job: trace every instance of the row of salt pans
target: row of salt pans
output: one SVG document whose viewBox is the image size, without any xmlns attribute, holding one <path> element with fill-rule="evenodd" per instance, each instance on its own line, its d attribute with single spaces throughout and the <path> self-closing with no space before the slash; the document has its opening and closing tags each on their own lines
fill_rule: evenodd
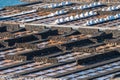
<svg viewBox="0 0 120 80">
<path fill-rule="evenodd" d="M 74 9 L 83 9 L 81 10 L 86 9 L 96 7 L 104 5 L 100 2 L 95 2 L 93 3 L 92 3 L 88 5 L 87 4 L 80 6 L 76 6 L 72 8 Z"/>
<path fill-rule="evenodd" d="M 55 24 L 59 24 L 72 21 L 86 18 L 88 17 L 97 15 L 97 13 L 92 11 L 89 12 L 83 13 L 82 12 L 79 16 L 78 14 L 74 16 L 69 16 L 69 17 L 57 19 L 55 22 Z"/>
<path fill-rule="evenodd" d="M 48 7 L 48 5 L 44 7 L 47 8 L 55 8 L 63 6 L 71 5 L 72 3 L 68 1 L 64 2 L 58 3 L 53 4 L 50 4 Z"/>
<path fill-rule="evenodd" d="M 66 13 L 69 12 L 64 10 L 61 10 L 57 11 L 54 13 L 49 14 L 48 17 L 52 16 L 61 15 Z"/>
<path fill-rule="evenodd" d="M 32 10 L 28 11 L 23 11 L 19 13 L 9 15 L 1 17 L 0 18 L 7 18 L 17 16 L 27 14 L 32 13 L 38 11 L 36 10 Z"/>
<path fill-rule="evenodd" d="M 89 26 L 101 23 L 108 21 L 115 20 L 115 19 L 119 19 L 120 18 L 120 14 L 115 14 L 117 15 L 112 16 L 114 15 L 108 16 L 106 18 L 102 18 L 94 20 L 88 21 L 87 22 L 85 25 Z"/>
<path fill-rule="evenodd" d="M 107 8 L 103 8 L 102 11 L 110 11 L 119 10 L 120 9 L 120 5 L 116 5 L 118 6 L 111 6 Z"/>
<path fill-rule="evenodd" d="M 55 16 L 64 14 L 68 12 L 69 11 L 62 10 L 58 10 L 60 11 L 56 11 L 55 13 L 52 13 L 48 15 L 37 17 L 35 17 L 33 18 L 20 21 L 18 22 L 28 22 L 38 20 L 46 18 L 53 17 Z"/>
</svg>

